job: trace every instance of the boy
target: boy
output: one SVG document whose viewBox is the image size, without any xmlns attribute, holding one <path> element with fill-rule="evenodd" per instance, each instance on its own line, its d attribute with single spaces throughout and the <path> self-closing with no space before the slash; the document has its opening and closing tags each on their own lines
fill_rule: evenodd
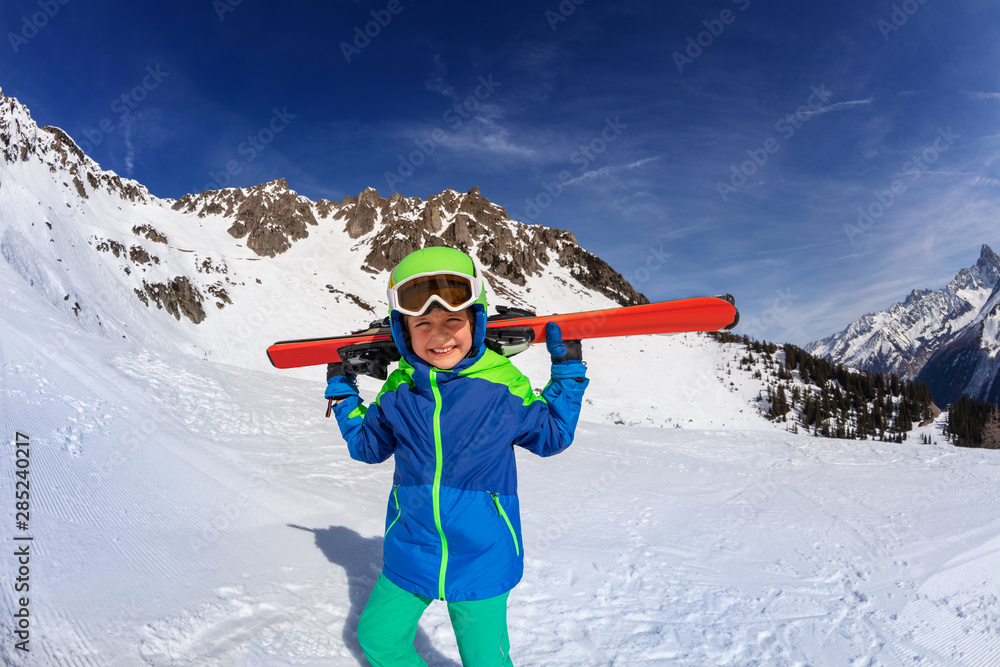
<svg viewBox="0 0 1000 667">
<path fill-rule="evenodd" d="M 506 619 L 507 596 L 524 574 L 513 444 L 547 457 L 571 445 L 587 380 L 579 341 L 563 341 L 557 324 L 548 323 L 545 342 L 552 358 L 552 378 L 538 398 L 528 380 L 507 359 L 485 347 L 486 309 L 485 282 L 480 268 L 470 256 L 453 248 L 431 247 L 410 254 L 391 272 L 388 292 L 392 337 L 403 358 L 371 406 L 362 405 L 353 376 L 345 376 L 339 364 L 330 364 L 326 397 L 338 401 L 334 410 L 352 458 L 374 464 L 395 456 L 394 486 L 389 498 L 383 547 L 383 569 L 359 621 L 358 640 L 372 665 L 425 665 L 412 646 L 420 616 L 434 598 L 447 602 L 463 665 L 511 665 Z"/>
</svg>

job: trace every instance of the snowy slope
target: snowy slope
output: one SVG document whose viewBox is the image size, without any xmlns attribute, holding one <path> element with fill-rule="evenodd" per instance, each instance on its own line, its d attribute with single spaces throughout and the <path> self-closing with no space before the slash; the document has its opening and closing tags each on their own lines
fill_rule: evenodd
<svg viewBox="0 0 1000 667">
<path fill-rule="evenodd" d="M 56 149 L 57 134 L 39 132 L 35 143 L 59 158 L 0 161 L 0 419 L 6 443 L 0 462 L 4 572 L 18 572 L 15 537 L 32 537 L 25 592 L 5 581 L 0 598 L 0 662 L 17 665 L 359 665 L 353 631 L 377 571 L 392 465 L 369 466 L 350 460 L 333 421 L 324 418 L 322 368 L 275 371 L 264 358 L 263 346 L 280 338 L 322 335 L 372 318 L 348 293 L 381 310 L 385 277 L 364 271 L 365 236 L 347 241 L 340 226 L 321 223 L 285 253 L 264 259 L 226 231 L 229 219 L 186 213 L 88 162 Z M 761 382 L 727 367 L 734 351 L 700 335 L 679 335 L 585 342 L 591 383 L 576 443 L 555 459 L 520 456 L 519 474 L 527 568 L 509 603 L 511 635 L 516 665 L 776 665 L 911 664 L 988 665 L 1000 648 L 995 602 L 1000 592 L 1000 460 L 995 452 L 928 446 L 825 440 L 787 433 L 755 412 Z M 542 311 L 609 305 L 608 297 L 576 285 L 568 269 L 552 262 L 538 280 L 502 287 Z M 204 293 L 218 283 L 231 303 L 213 293 L 200 324 L 137 298 L 144 285 L 168 284 L 180 275 Z M 458 664 L 445 606 L 433 604 L 422 622 L 417 644 L 431 665 Z M 541 387 L 549 369 L 544 349 L 536 347 L 514 361 Z M 18 528 L 14 495 L 19 469 L 30 484 L 30 520 Z M 27 608 L 30 654 L 16 649 L 15 614 Z M 19 468 L 15 434 L 30 436 L 28 466 Z M 165 244 L 133 229 L 146 224 L 168 239 Z M 364 378 L 362 393 L 371 400 L 380 383 Z"/>
<path fill-rule="evenodd" d="M 522 665 L 681 665 L 908 664 L 989 665 L 1000 648 L 995 603 L 1000 590 L 1000 464 L 995 452 L 926 446 L 824 440 L 742 425 L 709 426 L 731 408 L 707 401 L 664 405 L 659 416 L 691 420 L 698 427 L 664 428 L 600 424 L 606 389 L 593 392 L 574 447 L 554 459 L 519 457 L 527 574 L 510 599 L 510 621 L 515 661 Z M 3 267 L 3 429 L 31 436 L 31 660 L 17 654 L 9 631 L 0 634 L 0 653 L 10 665 L 359 665 L 352 630 L 378 570 L 384 504 L 391 484 L 391 465 L 368 466 L 350 460 L 332 422 L 323 418 L 322 384 L 73 333 L 66 320 L 10 279 Z M 423 621 L 418 644 L 431 665 L 458 664 L 445 608 L 434 604 Z M 696 388 L 703 369 L 697 346 L 663 345 L 660 362 Z M 589 365 L 595 374 L 615 360 L 616 373 L 628 387 L 643 384 L 649 362 L 594 352 Z M 9 624 L 15 605 L 10 586 L 4 586 L 2 618 Z M 0 479 L 11 489 L 14 465 L 7 447 Z M 49 348 L 37 344 L 63 335 L 70 344 Z M 12 549 L 5 549 L 5 568 L 13 567 Z"/>
</svg>

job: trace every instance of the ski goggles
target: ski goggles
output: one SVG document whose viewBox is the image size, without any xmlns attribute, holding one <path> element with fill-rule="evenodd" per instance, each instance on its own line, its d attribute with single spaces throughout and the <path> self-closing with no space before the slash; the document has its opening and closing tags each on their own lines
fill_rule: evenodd
<svg viewBox="0 0 1000 667">
<path fill-rule="evenodd" d="M 454 312 L 460 311 L 474 304 L 482 293 L 483 285 L 481 276 L 474 278 L 464 274 L 440 271 L 415 275 L 389 287 L 387 291 L 390 308 L 408 316 L 419 316 L 424 314 L 432 303 L 436 303 L 448 310 Z"/>
</svg>

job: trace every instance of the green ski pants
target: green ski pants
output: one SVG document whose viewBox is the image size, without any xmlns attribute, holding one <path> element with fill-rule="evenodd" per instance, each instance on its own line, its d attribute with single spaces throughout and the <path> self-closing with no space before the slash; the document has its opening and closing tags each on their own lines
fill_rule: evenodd
<svg viewBox="0 0 1000 667">
<path fill-rule="evenodd" d="M 427 666 L 415 650 L 413 643 L 416 635 L 419 618 L 433 600 L 404 590 L 380 575 L 359 620 L 357 636 L 365 656 L 374 667 L 394 667 Z M 489 599 L 463 602 L 448 602 L 448 609 L 463 665 L 467 667 L 512 667 L 506 619 L 506 605 L 509 592 Z"/>
</svg>

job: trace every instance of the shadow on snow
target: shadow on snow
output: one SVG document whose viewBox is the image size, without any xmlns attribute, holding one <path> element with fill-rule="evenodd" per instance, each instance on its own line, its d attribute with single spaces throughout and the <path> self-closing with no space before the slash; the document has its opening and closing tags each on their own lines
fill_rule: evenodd
<svg viewBox="0 0 1000 667">
<path fill-rule="evenodd" d="M 342 633 L 343 641 L 361 665 L 368 665 L 357 639 L 358 621 L 381 570 L 382 560 L 382 537 L 363 537 L 353 530 L 342 526 L 332 526 L 322 529 L 305 527 L 288 523 L 291 528 L 312 532 L 317 546 L 330 562 L 343 568 L 348 580 L 350 608 Z M 424 631 L 418 627 L 414 645 L 429 666 L 457 667 L 457 663 L 437 651 Z"/>
</svg>

